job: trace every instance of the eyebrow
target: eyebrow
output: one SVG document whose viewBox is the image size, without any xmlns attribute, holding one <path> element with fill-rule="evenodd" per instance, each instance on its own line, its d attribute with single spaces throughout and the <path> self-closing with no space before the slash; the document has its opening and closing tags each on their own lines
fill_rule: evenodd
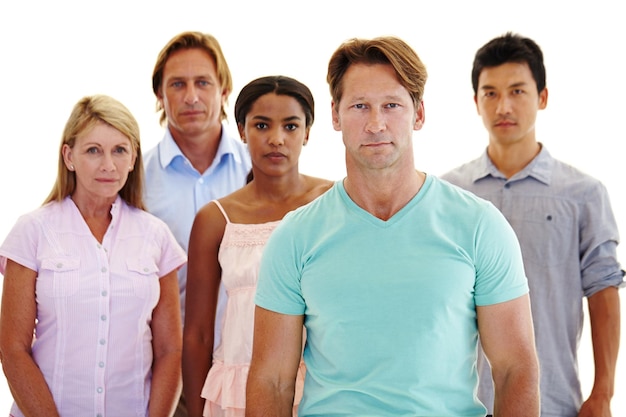
<svg viewBox="0 0 626 417">
<path fill-rule="evenodd" d="M 387 95 L 383 97 L 385 100 L 392 101 L 399 101 L 403 100 L 403 97 L 398 95 Z M 360 95 L 359 96 L 349 97 L 345 97 L 353 101 L 370 101 L 365 97 L 367 96 Z"/>
<path fill-rule="evenodd" d="M 256 115 L 252 117 L 252 120 L 270 121 L 273 120 L 269 117 L 261 115 Z M 293 115 L 294 116 L 289 116 L 285 118 L 281 119 L 281 121 L 300 121 L 303 119 L 299 116 Z"/>
<path fill-rule="evenodd" d="M 190 77 L 186 76 L 178 75 L 173 75 L 165 78 L 165 80 L 170 81 L 176 81 L 197 80 L 204 80 L 211 81 L 215 79 L 210 76 L 211 75 L 205 74 L 201 74 L 203 75 L 198 75 Z"/>
<path fill-rule="evenodd" d="M 520 81 L 507 86 L 507 88 L 515 88 L 525 86 L 529 85 L 528 84 L 528 83 L 523 81 Z M 494 86 L 488 85 L 484 85 L 479 88 L 482 90 L 493 89 L 497 88 Z"/>
<path fill-rule="evenodd" d="M 80 146 L 87 147 L 95 146 L 99 147 L 103 147 L 102 143 L 100 142 L 92 141 L 90 142 L 86 142 L 82 144 Z M 112 145 L 112 146 L 117 147 L 117 146 L 126 147 L 132 147 L 132 143 L 124 142 L 120 142 Z"/>
</svg>

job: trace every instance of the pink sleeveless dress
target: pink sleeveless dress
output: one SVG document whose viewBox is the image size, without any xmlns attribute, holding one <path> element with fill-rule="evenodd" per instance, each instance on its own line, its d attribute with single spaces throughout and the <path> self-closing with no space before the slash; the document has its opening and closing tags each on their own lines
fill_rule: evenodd
<svg viewBox="0 0 626 417">
<path fill-rule="evenodd" d="M 255 303 L 254 302 L 259 267 L 263 249 L 270 235 L 280 222 L 276 221 L 262 224 L 243 224 L 231 223 L 220 202 L 214 201 L 226 219 L 226 225 L 218 256 L 222 271 L 221 279 L 228 295 L 222 326 L 222 341 L 214 350 L 212 366 L 206 378 L 201 395 L 206 399 L 203 415 L 207 417 L 245 417 L 245 394 L 248 372 L 251 359 Z M 305 373 L 304 363 L 301 361 L 297 377 L 293 416 L 296 416 L 297 406 L 301 400 Z"/>
</svg>

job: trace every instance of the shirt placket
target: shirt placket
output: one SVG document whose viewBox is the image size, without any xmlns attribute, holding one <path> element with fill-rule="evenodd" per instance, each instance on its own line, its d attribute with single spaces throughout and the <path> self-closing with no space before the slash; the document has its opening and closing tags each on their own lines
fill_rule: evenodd
<svg viewBox="0 0 626 417">
<path fill-rule="evenodd" d="M 502 190 L 502 198 L 501 205 L 500 209 L 503 215 L 510 221 L 514 208 L 514 193 L 513 188 L 514 184 L 510 181 L 506 181 L 503 185 Z"/>
<path fill-rule="evenodd" d="M 102 244 L 97 244 L 98 262 L 100 270 L 100 283 L 99 288 L 100 294 L 98 306 L 98 311 L 99 317 L 98 324 L 96 356 L 95 371 L 95 407 L 96 417 L 105 417 L 106 383 L 106 369 L 107 365 L 110 328 L 110 299 L 111 293 L 110 270 L 110 264 L 108 256 L 109 249 L 105 238 Z"/>
</svg>

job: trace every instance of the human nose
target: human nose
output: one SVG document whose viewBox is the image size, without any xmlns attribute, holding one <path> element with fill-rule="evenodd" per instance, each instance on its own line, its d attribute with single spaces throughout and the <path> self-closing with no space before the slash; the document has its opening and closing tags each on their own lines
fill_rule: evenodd
<svg viewBox="0 0 626 417">
<path fill-rule="evenodd" d="M 377 133 L 385 129 L 385 125 L 384 118 L 381 111 L 376 109 L 372 109 L 372 111 L 370 111 L 366 125 L 366 131 L 372 133 Z"/>
<path fill-rule="evenodd" d="M 185 103 L 188 104 L 194 104 L 199 101 L 198 100 L 198 94 L 197 90 L 194 85 L 189 85 L 186 90 L 185 93 Z"/>
<path fill-rule="evenodd" d="M 115 166 L 112 155 L 109 154 L 105 152 L 101 162 L 101 170 L 104 171 L 114 171 L 116 167 Z"/>
<path fill-rule="evenodd" d="M 506 96 L 503 96 L 498 99 L 496 111 L 497 111 L 497 114 L 505 115 L 511 113 L 511 107 L 512 109 L 510 98 Z"/>
<path fill-rule="evenodd" d="M 278 146 L 282 146 L 284 143 L 284 137 L 280 129 L 272 129 L 268 131 L 268 142 L 270 145 L 278 147 Z"/>
</svg>

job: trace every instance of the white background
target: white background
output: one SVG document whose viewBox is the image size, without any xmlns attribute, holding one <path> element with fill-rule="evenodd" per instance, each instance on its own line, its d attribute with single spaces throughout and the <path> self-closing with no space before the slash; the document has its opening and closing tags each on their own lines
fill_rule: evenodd
<svg viewBox="0 0 626 417">
<path fill-rule="evenodd" d="M 330 98 L 325 80 L 327 62 L 334 49 L 347 38 L 392 35 L 402 37 L 414 47 L 430 71 L 425 94 L 426 126 L 415 134 L 416 167 L 436 176 L 482 153 L 488 139 L 473 105 L 470 72 L 474 51 L 488 40 L 510 30 L 535 39 L 544 50 L 550 101 L 537 120 L 537 135 L 554 156 L 572 164 L 602 180 L 608 188 L 622 234 L 626 233 L 626 199 L 624 195 L 624 135 L 626 85 L 624 81 L 626 32 L 620 2 L 609 0 L 559 2 L 546 0 L 507 1 L 501 0 L 362 1 L 340 0 L 329 2 L 207 0 L 107 1 L 38 0 L 25 2 L 7 1 L 0 3 L 0 122 L 2 137 L 0 148 L 0 239 L 4 238 L 19 215 L 40 206 L 55 180 L 58 148 L 62 129 L 73 105 L 84 95 L 103 93 L 115 97 L 129 107 L 141 125 L 143 150 L 153 147 L 162 137 L 151 89 L 151 74 L 158 52 L 171 37 L 184 30 L 207 31 L 218 38 L 229 63 L 235 82 L 231 105 L 242 85 L 256 77 L 274 74 L 290 75 L 309 85 L 317 101 L 317 115 L 309 144 L 300 158 L 303 173 L 339 180 L 344 174 L 341 136 L 331 128 Z M 626 349 L 622 346 L 613 409 L 614 417 L 626 416 Z M 587 327 L 581 344 L 580 371 L 586 396 L 594 377 Z M 11 395 L 0 377 L 0 416 L 7 414 Z M 626 244 L 619 248 L 620 260 L 626 265 Z M 232 122 L 232 107 L 227 111 Z"/>
</svg>

